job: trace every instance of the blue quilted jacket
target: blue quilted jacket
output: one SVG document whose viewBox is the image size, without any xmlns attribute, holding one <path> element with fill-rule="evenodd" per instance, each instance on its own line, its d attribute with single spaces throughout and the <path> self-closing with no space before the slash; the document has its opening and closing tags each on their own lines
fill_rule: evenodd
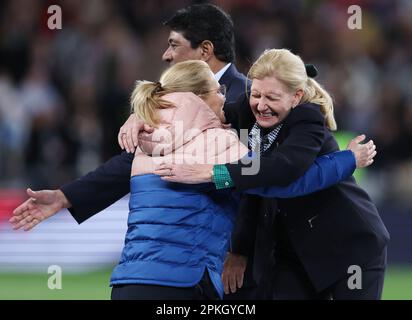
<svg viewBox="0 0 412 320">
<path fill-rule="evenodd" d="M 122 254 L 119 264 L 114 270 L 110 284 L 140 283 L 182 287 L 194 286 L 200 281 L 206 268 L 218 293 L 222 296 L 223 292 L 222 282 L 220 278 L 237 207 L 236 195 L 230 190 L 213 190 L 213 184 L 186 185 L 166 182 L 152 174 L 131 177 L 130 213 L 128 220 L 128 229 Z"/>
<path fill-rule="evenodd" d="M 131 191 L 129 209 L 128 227 L 124 247 L 119 264 L 114 269 L 111 280 L 111 285 L 120 284 L 151 284 L 180 287 L 189 287 L 199 283 L 206 268 L 217 291 L 222 298 L 223 290 L 221 275 L 240 195 L 230 189 L 216 190 L 213 184 L 186 185 L 166 182 L 152 174 L 131 177 Z M 287 187 L 258 188 L 249 190 L 248 193 L 269 197 L 294 197 L 324 189 L 350 176 L 355 168 L 355 160 L 350 150 L 319 157 L 302 178 Z"/>
</svg>

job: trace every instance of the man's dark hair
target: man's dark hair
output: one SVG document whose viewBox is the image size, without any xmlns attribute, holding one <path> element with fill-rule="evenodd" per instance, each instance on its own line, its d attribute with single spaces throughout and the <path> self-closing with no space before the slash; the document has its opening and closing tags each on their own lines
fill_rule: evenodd
<svg viewBox="0 0 412 320">
<path fill-rule="evenodd" d="M 174 31 L 179 32 L 190 42 L 193 49 L 197 48 L 203 41 L 207 40 L 211 41 L 214 47 L 214 54 L 220 61 L 227 62 L 234 62 L 235 56 L 235 46 L 233 22 L 230 16 L 217 6 L 210 4 L 196 4 L 179 10 L 168 20 L 163 24 Z"/>
</svg>

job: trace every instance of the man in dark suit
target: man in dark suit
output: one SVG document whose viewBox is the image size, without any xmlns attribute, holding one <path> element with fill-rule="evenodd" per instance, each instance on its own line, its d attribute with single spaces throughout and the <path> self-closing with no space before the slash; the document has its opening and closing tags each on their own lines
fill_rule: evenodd
<svg viewBox="0 0 412 320">
<path fill-rule="evenodd" d="M 241 93 L 243 93 L 250 87 L 250 83 L 245 76 L 237 70 L 234 64 L 235 58 L 235 43 L 233 22 L 228 14 L 216 6 L 209 4 L 203 4 L 199 5 L 193 5 L 177 11 L 177 12 L 163 24 L 171 29 L 168 40 L 168 47 L 162 57 L 163 61 L 172 64 L 183 61 L 190 60 L 201 60 L 206 62 L 209 66 L 214 74 L 217 81 L 226 87 L 226 103 L 235 102 Z M 131 132 L 126 132 L 127 128 L 132 126 L 125 126 L 121 127 L 118 138 L 120 146 L 128 152 L 133 153 L 137 141 L 132 141 L 132 136 Z M 129 123 L 135 120 L 133 114 L 129 119 Z"/>
<path fill-rule="evenodd" d="M 162 59 L 171 64 L 191 59 L 200 59 L 208 63 L 220 84 L 224 84 L 227 90 L 226 97 L 226 102 L 233 102 L 240 94 L 244 92 L 247 81 L 246 77 L 238 72 L 234 64 L 235 54 L 233 23 L 229 15 L 219 8 L 210 4 L 193 5 L 178 11 L 168 20 L 164 24 L 171 29 L 168 41 L 169 46 L 163 55 Z M 127 140 L 122 126 L 119 133 L 119 143 L 128 151 L 115 156 L 95 170 L 80 178 L 63 186 L 58 192 L 59 203 L 51 209 L 50 213 L 60 207 L 68 209 L 78 223 L 81 223 L 109 206 L 129 193 L 130 170 L 135 146 L 132 140 Z M 54 201 L 54 196 L 50 194 L 45 201 L 49 204 Z M 130 115 L 128 122 L 136 122 L 134 115 Z M 30 191 L 29 196 L 36 198 L 35 194 Z"/>
<path fill-rule="evenodd" d="M 245 76 L 237 70 L 234 64 L 235 58 L 235 43 L 233 22 L 228 14 L 216 6 L 209 4 L 188 6 L 178 11 L 163 24 L 171 29 L 168 40 L 168 47 L 161 58 L 166 62 L 172 64 L 187 60 L 203 60 L 209 65 L 219 83 L 226 86 L 226 103 L 234 102 L 247 88 L 250 84 Z M 127 126 L 123 126 L 119 134 L 119 143 L 128 151 L 115 156 L 95 170 L 80 178 L 63 186 L 60 190 L 34 192 L 29 189 L 28 194 L 31 198 L 35 199 L 44 219 L 56 213 L 66 207 L 79 224 L 106 208 L 130 192 L 130 174 L 135 144 L 124 131 Z M 253 286 L 254 282 L 247 277 L 244 287 Z M 27 227 L 32 229 L 39 221 L 33 220 Z M 128 121 L 133 123 L 135 119 L 132 114 Z"/>
</svg>

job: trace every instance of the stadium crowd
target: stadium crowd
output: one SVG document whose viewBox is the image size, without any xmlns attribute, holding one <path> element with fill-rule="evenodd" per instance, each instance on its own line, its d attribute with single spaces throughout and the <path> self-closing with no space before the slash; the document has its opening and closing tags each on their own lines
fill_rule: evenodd
<svg viewBox="0 0 412 320">
<path fill-rule="evenodd" d="M 37 188 L 56 188 L 68 181 L 86 173 L 120 151 L 117 141 L 118 129 L 130 113 L 129 98 L 136 79 L 156 80 L 166 64 L 161 61 L 161 54 L 167 47 L 168 29 L 161 24 L 177 9 L 200 1 L 168 0 L 145 1 L 111 0 L 70 1 L 11 0 L 0 2 L 0 189 L 32 187 Z M 211 2 L 220 6 L 232 16 L 236 31 L 238 69 L 246 73 L 251 64 L 265 48 L 288 48 L 302 56 L 305 61 L 315 64 L 320 72 L 319 79 L 334 96 L 335 110 L 339 130 L 354 133 L 365 133 L 376 142 L 379 152 L 374 165 L 368 172 L 366 181 L 377 200 L 393 199 L 410 205 L 409 192 L 412 188 L 412 86 L 412 2 L 407 0 L 387 1 L 383 0 L 345 1 L 229 0 Z M 47 7 L 53 4 L 61 5 L 62 13 L 62 30 L 50 30 L 47 25 L 48 18 Z M 348 6 L 358 4 L 362 9 L 362 30 L 348 29 Z"/>
</svg>

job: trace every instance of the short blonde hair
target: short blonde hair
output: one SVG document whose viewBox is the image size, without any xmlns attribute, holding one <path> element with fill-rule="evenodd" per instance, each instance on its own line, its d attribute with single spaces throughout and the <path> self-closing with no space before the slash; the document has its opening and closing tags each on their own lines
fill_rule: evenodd
<svg viewBox="0 0 412 320">
<path fill-rule="evenodd" d="M 337 126 L 334 118 L 333 107 L 333 102 L 331 97 L 325 89 L 315 80 L 307 76 L 305 65 L 300 57 L 292 53 L 286 49 L 272 49 L 263 51 L 263 53 L 252 66 L 248 74 L 248 78 L 253 79 L 262 79 L 268 76 L 273 76 L 285 85 L 289 89 L 293 92 L 302 89 L 304 93 L 300 103 L 312 103 L 320 105 L 320 108 L 325 117 L 327 127 L 331 130 L 336 130 Z"/>
<path fill-rule="evenodd" d="M 136 85 L 131 96 L 131 103 L 132 109 L 138 117 L 151 126 L 156 126 L 158 121 L 157 116 L 157 109 L 171 107 L 170 103 L 161 98 L 166 94 L 176 92 L 191 92 L 198 95 L 204 94 L 212 90 L 215 81 L 211 70 L 206 62 L 198 60 L 190 60 L 175 64 L 163 72 L 159 82 L 137 81 Z"/>
</svg>

